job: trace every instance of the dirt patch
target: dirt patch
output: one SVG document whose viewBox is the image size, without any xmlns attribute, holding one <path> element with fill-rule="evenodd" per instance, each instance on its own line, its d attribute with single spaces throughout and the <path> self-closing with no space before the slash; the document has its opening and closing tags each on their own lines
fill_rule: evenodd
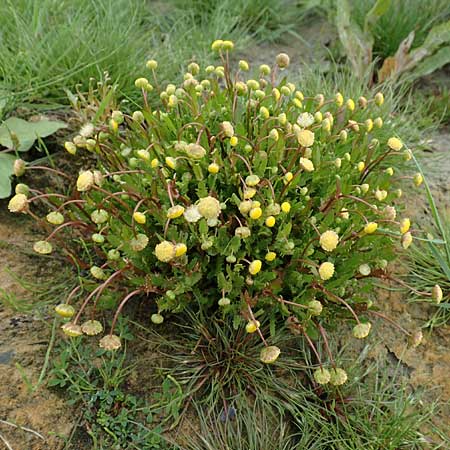
<svg viewBox="0 0 450 450">
<path fill-rule="evenodd" d="M 64 440 L 58 436 L 68 436 L 73 426 L 73 413 L 63 400 L 52 392 L 42 387 L 34 393 L 30 393 L 17 366 L 19 364 L 28 380 L 33 384 L 37 382 L 44 360 L 49 338 L 51 320 L 40 314 L 23 314 L 15 312 L 0 302 L 0 381 L 0 419 L 22 427 L 30 428 L 42 435 L 43 439 L 28 431 L 0 422 L 0 434 L 11 446 L 14 450 L 57 450 L 63 448 Z M 0 287 L 11 300 L 19 305 L 22 299 L 26 297 L 26 293 L 14 276 L 10 273 L 29 276 L 34 274 L 39 278 L 39 273 L 43 268 L 39 268 L 36 257 L 28 256 L 34 239 L 30 220 L 25 216 L 13 216 L 6 211 L 6 202 L 0 202 L 0 259 L 2 263 L 0 269 Z"/>
</svg>

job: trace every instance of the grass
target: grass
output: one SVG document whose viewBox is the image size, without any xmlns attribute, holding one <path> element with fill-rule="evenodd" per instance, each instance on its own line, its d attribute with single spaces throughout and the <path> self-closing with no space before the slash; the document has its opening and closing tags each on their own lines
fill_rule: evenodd
<svg viewBox="0 0 450 450">
<path fill-rule="evenodd" d="M 182 73 L 182 65 L 192 59 L 201 63 L 209 53 L 211 41 L 220 37 L 236 40 L 238 46 L 245 46 L 252 40 L 272 40 L 285 32 L 302 17 L 302 10 L 295 7 L 295 2 L 285 0 L 275 5 L 267 0 L 246 0 L 218 2 L 210 0 L 199 0 L 187 3 L 176 0 L 165 2 L 152 2 L 144 0 L 62 0 L 4 0 L 0 5 L 0 117 L 21 103 L 34 107 L 55 108 L 67 103 L 64 89 L 73 89 L 77 84 L 81 84 L 81 90 L 87 90 L 89 78 L 101 79 L 106 70 L 125 96 L 132 99 L 135 94 L 133 82 L 135 78 L 146 74 L 145 61 L 151 57 L 159 61 L 160 80 L 172 80 Z"/>
</svg>

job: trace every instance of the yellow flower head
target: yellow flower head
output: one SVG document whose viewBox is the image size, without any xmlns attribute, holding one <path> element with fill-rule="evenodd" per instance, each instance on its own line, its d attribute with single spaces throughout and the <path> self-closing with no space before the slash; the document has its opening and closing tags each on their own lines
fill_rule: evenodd
<svg viewBox="0 0 450 450">
<path fill-rule="evenodd" d="M 14 195 L 10 200 L 8 204 L 8 208 L 10 212 L 16 213 L 21 212 L 25 212 L 28 208 L 28 200 L 26 195 L 22 194 L 18 194 Z"/>
<path fill-rule="evenodd" d="M 335 94 L 335 101 L 338 107 L 341 107 L 343 105 L 344 101 L 343 95 L 339 92 Z"/>
<path fill-rule="evenodd" d="M 68 318 L 72 317 L 75 313 L 75 309 L 71 305 L 63 303 L 56 306 L 55 309 L 56 314 L 64 318 Z"/>
<path fill-rule="evenodd" d="M 175 219 L 181 216 L 185 212 L 185 208 L 183 206 L 179 205 L 175 205 L 168 209 L 167 214 L 167 218 L 170 219 Z"/>
<path fill-rule="evenodd" d="M 358 171 L 360 172 L 364 171 L 365 167 L 365 163 L 363 161 L 359 161 L 361 162 L 358 162 L 357 167 Z"/>
<path fill-rule="evenodd" d="M 270 262 L 275 260 L 277 255 L 276 254 L 275 252 L 271 251 L 270 251 L 266 253 L 265 258 L 266 261 Z"/>
<path fill-rule="evenodd" d="M 88 170 L 87 171 L 83 171 L 79 174 L 76 185 L 78 191 L 83 192 L 87 191 L 91 189 L 95 182 L 94 175 L 92 171 Z"/>
<path fill-rule="evenodd" d="M 176 249 L 174 244 L 168 241 L 163 241 L 155 246 L 155 255 L 157 259 L 163 262 L 169 262 L 176 257 Z"/>
<path fill-rule="evenodd" d="M 388 194 L 386 190 L 381 190 L 377 189 L 375 192 L 375 196 L 377 200 L 381 201 L 385 200 Z"/>
<path fill-rule="evenodd" d="M 400 225 L 400 230 L 401 234 L 404 234 L 409 231 L 411 224 L 410 220 L 409 218 L 405 218 L 401 220 Z"/>
<path fill-rule="evenodd" d="M 46 219 L 48 222 L 54 225 L 60 225 L 64 223 L 64 217 L 61 213 L 57 211 L 54 211 L 47 214 Z"/>
<path fill-rule="evenodd" d="M 230 145 L 233 147 L 237 146 L 238 142 L 238 138 L 236 136 L 232 136 L 230 139 Z"/>
<path fill-rule="evenodd" d="M 166 165 L 173 170 L 177 169 L 176 168 L 176 159 L 172 157 L 166 157 L 165 160 Z"/>
<path fill-rule="evenodd" d="M 245 182 L 247 186 L 253 187 L 257 185 L 260 181 L 260 179 L 258 175 L 250 175 L 246 177 Z"/>
<path fill-rule="evenodd" d="M 388 147 L 395 151 L 400 151 L 403 146 L 403 144 L 401 140 L 395 137 L 390 137 L 392 138 L 389 138 L 387 143 Z"/>
<path fill-rule="evenodd" d="M 348 110 L 353 111 L 354 111 L 355 107 L 355 103 L 353 99 L 348 99 L 346 103 L 346 106 Z"/>
<path fill-rule="evenodd" d="M 65 334 L 71 337 L 77 337 L 83 335 L 82 331 L 81 326 L 78 325 L 71 322 L 67 322 L 69 323 L 66 323 L 61 327 L 64 333 Z"/>
<path fill-rule="evenodd" d="M 73 142 L 69 141 L 67 141 L 64 143 L 64 147 L 67 152 L 72 155 L 75 155 L 77 151 L 77 147 L 76 146 Z"/>
<path fill-rule="evenodd" d="M 187 253 L 187 246 L 183 243 L 177 243 L 175 246 L 175 255 L 176 257 L 180 257 Z"/>
<path fill-rule="evenodd" d="M 331 376 L 330 372 L 326 369 L 322 367 L 314 371 L 314 379 L 318 384 L 323 385 L 327 384 L 330 382 Z"/>
<path fill-rule="evenodd" d="M 210 163 L 208 167 L 208 172 L 212 174 L 217 174 L 219 172 L 220 168 L 218 164 L 216 163 Z"/>
<path fill-rule="evenodd" d="M 299 163 L 302 168 L 307 172 L 311 172 L 314 171 L 314 167 L 313 163 L 310 159 L 301 157 Z"/>
<path fill-rule="evenodd" d="M 259 329 L 260 325 L 260 323 L 258 320 L 252 321 L 254 320 L 251 320 L 247 323 L 246 328 L 246 332 L 250 334 L 255 332 Z"/>
<path fill-rule="evenodd" d="M 413 178 L 414 185 L 418 187 L 423 183 L 424 179 L 421 173 L 419 173 L 419 172 L 415 174 Z"/>
<path fill-rule="evenodd" d="M 239 63 L 239 69 L 243 71 L 247 71 L 249 70 L 249 66 L 248 62 L 244 60 L 240 60 Z"/>
<path fill-rule="evenodd" d="M 219 215 L 221 210 L 219 201 L 215 198 L 210 196 L 206 196 L 208 197 L 201 198 L 198 203 L 197 207 L 199 212 L 204 218 L 209 219 L 217 219 Z"/>
<path fill-rule="evenodd" d="M 313 132 L 309 130 L 303 129 L 305 130 L 301 130 L 297 135 L 297 138 L 300 145 L 304 147 L 310 147 L 314 144 L 315 136 Z"/>
<path fill-rule="evenodd" d="M 262 214 L 262 209 L 259 207 L 255 207 L 250 210 L 249 216 L 254 220 L 256 220 L 260 218 Z"/>
<path fill-rule="evenodd" d="M 255 275 L 259 273 L 262 267 L 262 263 L 261 260 L 255 259 L 257 260 L 252 261 L 249 266 L 249 272 L 251 275 Z"/>
<path fill-rule="evenodd" d="M 137 211 L 133 213 L 133 218 L 136 223 L 141 224 L 145 224 L 146 222 L 146 216 L 144 213 Z"/>
<path fill-rule="evenodd" d="M 330 252 L 336 249 L 337 246 L 339 241 L 339 237 L 337 233 L 332 230 L 328 230 L 321 234 L 320 239 L 319 241 L 321 246 L 325 251 Z"/>
<path fill-rule="evenodd" d="M 291 209 L 291 207 L 290 203 L 286 201 L 281 204 L 281 210 L 285 213 L 289 213 Z"/>
<path fill-rule="evenodd" d="M 364 233 L 367 234 L 374 234 L 378 227 L 378 224 L 375 222 L 368 222 L 364 227 Z"/>
<path fill-rule="evenodd" d="M 319 267 L 319 275 L 322 280 L 327 280 L 333 277 L 335 271 L 335 267 L 333 263 L 329 262 L 323 262 Z"/>
<path fill-rule="evenodd" d="M 265 222 L 266 226 L 271 227 L 273 227 L 275 224 L 276 220 L 274 216 L 270 216 L 266 218 Z"/>
<path fill-rule="evenodd" d="M 378 92 L 375 96 L 374 98 L 376 105 L 381 106 L 384 102 L 384 95 L 380 92 Z"/>
<path fill-rule="evenodd" d="M 332 368 L 330 371 L 330 383 L 335 386 L 339 386 L 344 384 L 347 381 L 348 377 L 346 371 L 341 368 Z"/>
<path fill-rule="evenodd" d="M 271 364 L 275 362 L 278 358 L 281 352 L 281 350 L 276 346 L 267 346 L 262 349 L 260 353 L 260 359 L 263 363 L 267 364 Z"/>
</svg>

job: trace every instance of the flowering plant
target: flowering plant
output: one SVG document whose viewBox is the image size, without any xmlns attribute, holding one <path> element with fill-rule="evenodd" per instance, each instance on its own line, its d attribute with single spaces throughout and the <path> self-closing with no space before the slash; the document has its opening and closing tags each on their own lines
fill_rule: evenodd
<svg viewBox="0 0 450 450">
<path fill-rule="evenodd" d="M 372 98 L 347 99 L 339 92 L 332 98 L 304 93 L 283 75 L 290 62 L 287 54 L 278 54 L 274 66 L 260 65 L 258 77 L 243 79 L 250 66 L 241 60 L 236 71 L 231 69 L 229 57 L 234 43 L 218 40 L 211 47 L 220 57 L 220 65 L 202 68 L 191 62 L 181 84 L 159 87 L 156 60 L 146 64 L 155 81 L 140 77 L 134 84 L 142 92 L 143 106 L 130 115 L 111 109 L 102 101 L 96 111 L 96 122 L 89 122 L 64 148 L 74 156 L 83 148 L 97 157 L 97 166 L 81 171 L 70 194 L 30 194 L 24 184 L 9 204 L 10 211 L 31 213 L 33 203 L 40 198 L 51 208 L 45 222 L 55 227 L 47 238 L 33 246 L 38 253 L 50 254 L 55 244 L 66 252 L 77 265 L 90 271 L 57 312 L 72 319 L 62 327 L 71 336 L 102 333 L 102 326 L 96 319 L 79 324 L 87 306 L 93 308 L 103 296 L 121 296 L 110 332 L 99 343 L 108 350 L 120 347 L 120 338 L 113 334 L 116 319 L 126 302 L 136 296 L 147 296 L 157 306 L 151 322 L 162 323 L 167 313 L 177 313 L 186 308 L 203 308 L 232 316 L 236 327 L 245 323 L 247 333 L 257 333 L 266 345 L 260 359 L 269 363 L 276 360 L 281 350 L 266 343 L 259 320 L 270 323 L 272 331 L 282 317 L 294 333 L 303 334 L 320 360 L 312 341 L 319 335 L 326 341 L 326 328 L 331 322 L 350 321 L 355 338 L 365 338 L 371 330 L 370 315 L 377 314 L 370 298 L 370 280 L 388 278 L 387 265 L 394 257 L 397 244 L 407 248 L 412 240 L 409 218 L 398 219 L 395 204 L 402 193 L 396 186 L 400 179 L 389 164 L 395 165 L 397 159 L 412 157 L 399 138 L 382 134 L 383 120 L 379 115 L 384 100 L 381 91 Z M 316 375 L 316 382 L 342 384 L 347 377 L 342 369 L 327 370 L 321 363 Z M 155 88 L 159 93 L 161 106 L 154 109 L 151 105 Z M 77 253 L 69 242 L 82 242 L 85 254 Z M 82 304 L 73 307 L 70 302 L 83 293 Z M 15 162 L 18 176 L 25 170 L 23 162 Z M 420 173 L 413 178 L 417 186 L 422 182 Z"/>
</svg>

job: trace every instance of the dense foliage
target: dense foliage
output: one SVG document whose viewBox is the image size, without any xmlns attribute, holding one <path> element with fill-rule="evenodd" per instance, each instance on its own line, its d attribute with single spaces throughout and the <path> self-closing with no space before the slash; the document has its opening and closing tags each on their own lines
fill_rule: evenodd
<svg viewBox="0 0 450 450">
<path fill-rule="evenodd" d="M 11 211 L 32 213 L 36 200 L 44 201 L 50 209 L 45 222 L 53 229 L 48 237 L 33 246 L 38 253 L 49 254 L 53 249 L 67 253 L 79 269 L 90 269 L 65 304 L 57 306 L 57 312 L 72 319 L 62 327 L 71 336 L 102 333 L 102 325 L 94 319 L 79 325 L 88 308 L 93 312 L 98 301 L 114 298 L 118 305 L 111 332 L 100 340 L 100 346 L 109 349 L 120 348 L 120 339 L 113 334 L 115 322 L 125 303 L 135 296 L 148 297 L 157 311 L 150 319 L 158 325 L 168 313 L 178 313 L 187 307 L 232 316 L 236 329 L 243 323 L 248 333 L 258 333 L 267 346 L 259 321 L 270 323 L 272 332 L 282 319 L 295 334 L 303 334 L 313 348 L 312 338 L 321 335 L 324 340 L 330 324 L 352 323 L 354 337 L 365 338 L 371 330 L 370 314 L 377 314 L 370 296 L 372 279 L 388 279 L 388 262 L 394 258 L 396 246 L 408 247 L 412 240 L 409 218 L 397 218 L 396 203 L 400 197 L 399 178 L 393 167 L 398 159 L 410 159 L 411 154 L 398 137 L 384 134 L 382 111 L 383 95 L 380 91 L 374 98 L 346 99 L 339 91 L 334 98 L 326 98 L 320 93 L 303 92 L 283 75 L 290 62 L 287 54 L 279 54 L 273 66 L 261 65 L 255 78 L 244 79 L 249 63 L 240 60 L 237 70 L 231 69 L 229 56 L 234 44 L 229 41 L 215 41 L 211 48 L 220 55 L 220 65 L 201 68 L 192 61 L 181 84 L 160 85 L 157 79 L 158 62 L 151 60 L 146 64 L 154 79 L 138 78 L 135 83 L 143 98 L 142 107 L 130 116 L 114 108 L 113 89 L 103 91 L 103 99 L 87 104 L 83 114 L 87 121 L 73 140 L 64 146 L 76 159 L 81 152 L 91 152 L 90 166 L 81 172 L 70 194 L 30 194 L 27 186 L 20 185 L 9 206 Z M 346 372 L 335 367 L 330 371 L 320 368 L 316 373 L 316 382 L 340 384 L 346 381 Z M 268 345 L 260 355 L 264 362 L 274 362 L 281 350 Z M 19 159 L 15 168 L 18 176 L 27 168 Z M 83 294 L 83 302 L 73 308 L 69 303 Z M 162 106 L 154 108 L 156 90 Z M 413 183 L 420 185 L 423 177 L 417 173 Z"/>
</svg>

